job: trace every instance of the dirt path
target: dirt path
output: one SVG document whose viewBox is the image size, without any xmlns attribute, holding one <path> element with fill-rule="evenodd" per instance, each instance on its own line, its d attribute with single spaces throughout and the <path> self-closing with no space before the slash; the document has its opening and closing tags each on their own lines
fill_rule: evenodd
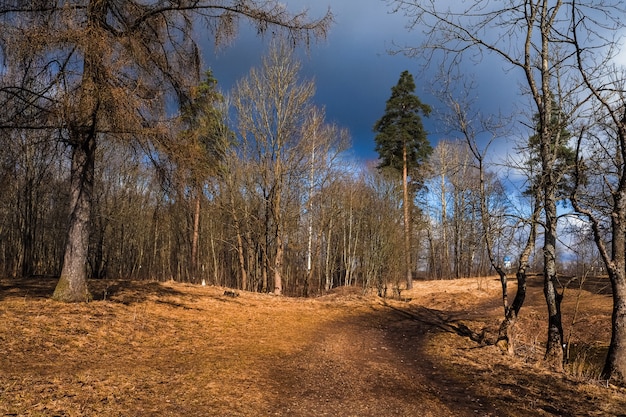
<svg viewBox="0 0 626 417">
<path fill-rule="evenodd" d="M 368 315 L 355 317 L 335 323 L 318 335 L 318 339 L 302 352 L 285 359 L 284 366 L 277 367 L 272 377 L 281 391 L 277 407 L 271 414 L 283 416 L 477 416 L 499 415 L 496 411 L 471 393 L 471 388 L 454 381 L 446 380 L 450 376 L 439 370 L 424 348 L 424 342 L 431 333 L 438 331 L 435 326 L 423 323 L 412 322 L 399 312 L 379 307 Z"/>
<path fill-rule="evenodd" d="M 57 304 L 48 299 L 55 282 L 0 280 L 0 416 L 264 416 L 438 416 L 616 416 L 626 409 L 626 391 L 579 382 L 566 375 L 546 372 L 535 363 L 540 344 L 527 343 L 537 338 L 542 321 L 541 308 L 534 305 L 535 295 L 530 294 L 523 325 L 533 333 L 519 336 L 527 342 L 516 359 L 502 356 L 493 346 L 484 346 L 472 339 L 472 334 L 499 322 L 497 288 L 477 291 L 475 281 L 418 284 L 411 301 L 385 301 L 373 296 L 362 296 L 358 290 L 348 290 L 314 300 L 292 299 L 245 292 L 234 298 L 224 295 L 224 289 L 168 283 L 94 282 L 93 291 L 101 300 L 80 305 Z M 588 342 L 607 336 L 601 328 L 611 310 L 604 296 L 589 295 L 580 314 L 580 333 Z"/>
</svg>

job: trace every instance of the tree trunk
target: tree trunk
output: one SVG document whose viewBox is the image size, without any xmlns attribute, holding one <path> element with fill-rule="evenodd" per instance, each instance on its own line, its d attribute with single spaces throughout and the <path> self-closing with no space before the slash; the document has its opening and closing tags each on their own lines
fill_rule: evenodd
<svg viewBox="0 0 626 417">
<path fill-rule="evenodd" d="M 67 122 L 72 150 L 70 181 L 70 219 L 61 275 L 54 292 L 53 299 L 66 302 L 84 302 L 91 298 L 87 285 L 87 265 L 89 244 L 90 220 L 93 198 L 96 145 L 98 122 L 101 106 L 102 75 L 106 73 L 98 41 L 84 48 L 83 69 L 81 85 L 74 111 Z M 96 33 L 106 19 L 108 2 L 100 1 L 89 2 L 88 11 L 88 27 Z"/>
<path fill-rule="evenodd" d="M 274 282 L 274 294 L 278 295 L 282 295 L 283 288 L 282 277 L 282 272 L 284 252 L 282 235 L 279 233 L 276 237 L 276 252 L 274 260 L 273 270 Z"/>
<path fill-rule="evenodd" d="M 525 300 L 527 289 L 527 273 L 529 266 L 530 257 L 535 248 L 538 223 L 541 210 L 540 201 L 540 195 L 536 191 L 535 196 L 535 201 L 533 214 L 530 220 L 530 231 L 524 248 L 519 259 L 516 276 L 517 282 L 517 292 L 511 305 L 505 312 L 505 317 L 500 326 L 497 344 L 503 352 L 510 354 L 514 354 L 515 344 L 515 339 L 513 333 L 513 329 Z"/>
<path fill-rule="evenodd" d="M 442 246 L 440 261 L 442 272 L 442 278 L 448 279 L 451 278 L 450 273 L 450 254 L 447 229 L 448 225 L 447 218 L 447 207 L 446 190 L 445 175 L 446 177 L 445 167 L 442 167 L 442 171 L 440 175 L 440 194 L 441 216 L 440 224 L 441 230 L 441 248 Z M 449 156 L 445 150 L 442 157 L 445 159 Z"/>
<path fill-rule="evenodd" d="M 499 328 L 498 338 L 496 344 L 503 352 L 512 355 L 514 354 L 515 344 L 515 339 L 513 334 L 513 330 L 518 317 L 519 312 L 525 300 L 526 294 L 526 269 L 521 269 L 516 273 L 517 281 L 517 291 L 513 302 L 506 312 L 505 317 Z"/>
<path fill-rule="evenodd" d="M 95 150 L 96 146 L 95 135 L 90 133 L 86 135 L 84 139 L 72 147 L 72 159 L 70 183 L 70 221 L 61 275 L 56 287 L 52 298 L 59 301 L 68 302 L 84 302 L 90 300 L 91 296 L 87 286 L 87 270 L 86 266 L 88 253 L 89 235 L 89 224 L 91 211 L 94 180 Z"/>
<path fill-rule="evenodd" d="M 192 282 L 195 282 L 197 280 L 198 266 L 198 251 L 199 233 L 199 229 L 201 206 L 201 187 L 197 186 L 196 191 L 197 195 L 195 197 L 194 203 L 193 226 L 191 248 L 191 266 Z"/>
<path fill-rule="evenodd" d="M 275 223 L 275 238 L 276 250 L 273 265 L 274 287 L 274 294 L 278 295 L 282 295 L 283 288 L 282 275 L 284 253 L 283 240 L 284 228 L 282 223 L 281 200 L 281 194 L 282 186 L 275 191 L 273 209 L 273 216 Z M 281 172 L 283 171 L 277 168 L 277 172 Z"/>
<path fill-rule="evenodd" d="M 412 289 L 413 285 L 411 253 L 411 229 L 410 224 L 411 202 L 409 198 L 408 183 L 408 169 L 407 150 L 406 145 L 403 148 L 403 184 L 404 216 L 404 241 L 405 257 L 406 279 L 406 289 L 408 290 Z"/>
<path fill-rule="evenodd" d="M 611 278 L 613 294 L 613 307 L 611 327 L 612 331 L 611 342 L 602 374 L 607 380 L 614 380 L 620 384 L 624 384 L 626 380 L 626 280 L 623 274 L 614 274 Z"/>
<path fill-rule="evenodd" d="M 237 247 L 239 267 L 241 276 L 241 289 L 244 291 L 248 290 L 248 280 L 246 267 L 244 253 L 244 247 L 239 220 L 235 210 L 234 201 L 231 194 L 231 199 L 233 222 L 234 225 L 237 243 Z"/>
<path fill-rule="evenodd" d="M 553 194 L 548 192 L 545 199 L 544 211 L 545 215 L 544 248 L 544 295 L 546 300 L 548 312 L 548 337 L 546 346 L 545 359 L 548 366 L 556 370 L 562 370 L 563 362 L 563 333 L 561 315 L 561 305 L 562 295 L 558 293 L 557 285 L 556 266 L 556 227 L 557 221 L 556 204 L 554 200 Z"/>
<path fill-rule="evenodd" d="M 333 219 L 332 215 L 329 220 L 327 235 L 326 246 L 325 271 L 325 283 L 324 287 L 325 291 L 329 291 L 332 287 L 332 280 L 331 257 L 332 237 Z"/>
<path fill-rule="evenodd" d="M 612 333 L 609 349 L 602 374 L 607 380 L 614 380 L 620 384 L 626 384 L 626 232 L 626 195 L 625 188 L 626 176 L 622 176 L 619 189 L 614 195 L 611 230 L 613 234 L 611 244 L 612 260 L 609 262 L 605 261 L 612 287 L 613 306 L 611 326 Z M 600 240 L 599 234 L 596 235 L 596 243 Z M 602 251 L 605 258 L 606 251 Z"/>
<path fill-rule="evenodd" d="M 22 245 L 22 260 L 21 271 L 22 277 L 28 277 L 34 275 L 34 251 L 35 227 L 36 217 L 34 214 L 35 209 L 34 205 L 33 190 L 34 184 L 28 179 L 23 191 L 24 202 L 23 202 L 24 206 L 22 210 L 23 214 Z"/>
</svg>

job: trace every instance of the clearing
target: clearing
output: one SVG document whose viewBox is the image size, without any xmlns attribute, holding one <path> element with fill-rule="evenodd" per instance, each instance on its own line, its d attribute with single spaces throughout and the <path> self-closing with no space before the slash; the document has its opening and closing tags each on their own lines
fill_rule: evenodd
<svg viewBox="0 0 626 417">
<path fill-rule="evenodd" d="M 609 338 L 610 296 L 602 279 L 586 290 L 567 290 L 563 306 L 565 331 L 572 341 L 569 373 L 550 373 L 541 367 L 545 316 L 540 277 L 530 282 L 528 299 L 521 313 L 515 359 L 501 355 L 496 347 L 475 341 L 478 334 L 489 336 L 497 327 L 501 314 L 499 282 L 492 278 L 447 281 L 416 282 L 414 290 L 402 292 L 402 300 L 385 300 L 353 288 L 340 288 L 317 299 L 295 299 L 240 291 L 229 297 L 222 288 L 170 283 L 115 281 L 90 281 L 95 300 L 87 304 L 67 305 L 48 300 L 56 281 L 48 279 L 0 280 L 0 416 L 410 416 L 614 416 L 626 412 L 626 391 L 597 381 L 597 364 Z"/>
</svg>

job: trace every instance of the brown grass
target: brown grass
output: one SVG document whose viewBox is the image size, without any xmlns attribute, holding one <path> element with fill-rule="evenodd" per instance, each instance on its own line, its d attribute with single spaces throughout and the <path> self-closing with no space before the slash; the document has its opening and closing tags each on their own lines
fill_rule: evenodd
<svg viewBox="0 0 626 417">
<path fill-rule="evenodd" d="M 540 282 L 531 282 L 528 299 L 521 315 L 515 359 L 500 354 L 497 348 L 474 341 L 472 335 L 494 333 L 501 315 L 499 283 L 492 278 L 447 281 L 417 282 L 413 290 L 402 292 L 402 300 L 384 300 L 355 289 L 340 289 L 318 299 L 293 299 L 243 292 L 234 298 L 223 294 L 225 289 L 170 283 L 95 281 L 90 284 L 97 301 L 86 304 L 61 304 L 47 299 L 54 286 L 54 280 L 0 280 L 0 415 L 19 416 L 364 416 L 584 416 L 620 415 L 626 408 L 626 392 L 605 386 L 596 378 L 609 335 L 610 297 L 583 290 L 572 334 L 571 364 L 567 373 L 554 374 L 541 367 L 545 315 Z M 569 291 L 563 305 L 566 333 L 576 304 L 576 291 Z"/>
</svg>

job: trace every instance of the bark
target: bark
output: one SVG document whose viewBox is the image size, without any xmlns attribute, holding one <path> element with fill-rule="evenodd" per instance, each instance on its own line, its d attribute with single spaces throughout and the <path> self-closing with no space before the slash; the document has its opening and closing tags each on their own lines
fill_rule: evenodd
<svg viewBox="0 0 626 417">
<path fill-rule="evenodd" d="M 521 269 L 516 274 L 517 284 L 517 289 L 515 297 L 511 305 L 507 310 L 504 318 L 500 326 L 498 337 L 496 344 L 503 352 L 513 356 L 515 349 L 515 345 L 514 328 L 520 311 L 526 296 L 526 284 L 527 280 L 526 269 Z"/>
<path fill-rule="evenodd" d="M 409 198 L 408 185 L 408 171 L 407 150 L 405 145 L 403 149 L 403 183 L 404 215 L 404 241 L 405 257 L 406 279 L 406 289 L 409 290 L 413 288 L 411 250 L 411 227 L 410 223 L 411 203 Z"/>
<path fill-rule="evenodd" d="M 510 354 L 514 354 L 515 345 L 514 328 L 521 309 L 525 300 L 527 288 L 527 273 L 529 266 L 530 257 L 535 248 L 538 221 L 541 211 L 541 206 L 539 205 L 540 195 L 535 193 L 535 208 L 530 220 L 530 231 L 524 248 L 520 256 L 516 273 L 517 287 L 516 294 L 509 308 L 505 310 L 505 316 L 500 326 L 498 337 L 496 344 L 504 352 Z"/>
<path fill-rule="evenodd" d="M 331 257 L 332 234 L 333 224 L 333 217 L 331 216 L 329 220 L 328 227 L 326 244 L 325 271 L 325 285 L 324 287 L 325 291 L 329 291 L 332 287 L 332 280 Z"/>
<path fill-rule="evenodd" d="M 582 207 L 575 192 L 572 198 L 572 202 L 576 210 L 584 214 L 590 220 L 595 242 L 608 272 L 612 290 L 613 306 L 611 324 L 611 341 L 602 373 L 602 378 L 621 385 L 626 384 L 626 238 L 624 220 L 626 216 L 626 200 L 625 196 L 626 182 L 626 172 L 622 172 L 618 189 L 613 196 L 613 203 L 611 215 L 611 250 L 609 251 L 604 242 L 604 237 L 599 220 L 591 211 Z M 579 180 L 577 171 L 577 187 Z M 622 144 L 626 144 L 626 140 Z"/>
<path fill-rule="evenodd" d="M 63 264 L 61 275 L 53 295 L 53 299 L 66 302 L 84 302 L 91 298 L 87 285 L 87 268 L 91 211 L 93 202 L 97 131 L 102 104 L 101 97 L 103 85 L 102 78 L 105 73 L 103 59 L 97 42 L 85 46 L 84 53 L 82 79 L 76 107 L 73 109 L 68 126 L 72 156 L 70 180 L 70 219 Z M 99 31 L 106 19 L 106 2 L 94 2 L 89 5 L 87 25 L 95 32 Z"/>
<path fill-rule="evenodd" d="M 281 295 L 283 290 L 282 276 L 282 272 L 284 253 L 282 234 L 277 234 L 276 239 L 276 252 L 274 260 L 274 264 L 273 268 L 274 272 L 274 294 Z"/>
<path fill-rule="evenodd" d="M 558 292 L 556 286 L 557 282 L 556 261 L 557 225 L 556 191 L 557 185 L 555 179 L 556 152 L 559 147 L 559 132 L 551 132 L 552 100 L 549 94 L 551 90 L 550 81 L 551 77 L 550 32 L 553 20 L 562 2 L 558 2 L 553 11 L 549 11 L 545 4 L 541 9 L 541 94 L 534 93 L 540 112 L 540 154 L 542 166 L 542 188 L 544 195 L 544 213 L 545 217 L 543 253 L 544 257 L 544 291 L 548 312 L 548 337 L 546 347 L 545 360 L 548 366 L 557 370 L 562 370 L 563 362 L 563 334 L 560 305 L 562 296 Z"/>
<path fill-rule="evenodd" d="M 246 267 L 244 253 L 244 247 L 240 224 L 239 219 L 236 212 L 234 200 L 231 190 L 231 213 L 233 217 L 233 225 L 234 225 L 237 243 L 237 247 L 239 267 L 241 276 L 241 289 L 244 291 L 248 290 L 248 280 Z"/>
<path fill-rule="evenodd" d="M 605 79 L 614 79 L 616 74 L 614 65 L 606 65 L 609 73 L 595 74 L 596 66 L 587 67 L 578 30 L 573 30 L 573 43 L 576 47 L 577 66 L 586 87 L 615 126 L 615 151 L 619 168 L 617 172 L 618 181 L 615 188 L 611 191 L 612 197 L 610 218 L 611 216 L 611 250 L 609 251 L 605 242 L 605 231 L 601 226 L 601 222 L 592 209 L 584 208 L 578 199 L 578 193 L 583 183 L 581 170 L 584 166 L 581 145 L 584 130 L 580 135 L 577 149 L 576 182 L 571 199 L 574 208 L 589 219 L 593 233 L 596 246 L 607 269 L 612 288 L 613 306 L 611 326 L 611 341 L 602 374 L 603 378 L 625 386 L 626 384 L 626 223 L 626 105 L 622 98 L 618 105 L 613 100 L 613 85 L 604 85 Z M 573 7 L 572 14 L 573 27 L 577 28 L 579 20 Z M 606 182 L 606 173 L 602 172 L 601 176 Z M 615 49 L 610 47 L 605 49 L 611 51 Z M 609 60 L 615 56 L 608 55 Z M 599 79 L 601 84 L 595 84 Z M 608 95 L 603 95 L 608 91 Z"/>
<path fill-rule="evenodd" d="M 556 204 L 553 199 L 547 197 L 544 209 L 546 220 L 544 235 L 544 294 L 546 301 L 548 312 L 548 335 L 546 347 L 545 360 L 548 365 L 553 368 L 558 370 L 562 370 L 563 354 L 563 332 L 561 314 L 561 305 L 562 295 L 558 293 L 557 285 L 556 266 Z"/>
<path fill-rule="evenodd" d="M 602 374 L 607 380 L 612 380 L 622 385 L 626 380 L 626 280 L 623 274 L 618 274 L 611 277 L 612 288 L 613 292 L 613 306 L 611 326 L 612 332 L 611 341 Z"/>
<path fill-rule="evenodd" d="M 282 178 L 284 170 L 281 158 L 277 158 L 273 168 L 277 178 L 275 186 L 273 190 L 273 199 L 271 209 L 274 225 L 276 250 L 273 265 L 274 289 L 274 294 L 282 296 L 283 288 L 282 276 L 283 272 L 284 244 L 284 234 L 282 198 L 282 191 L 283 189 Z"/>
<path fill-rule="evenodd" d="M 70 184 L 70 221 L 61 275 L 53 294 L 53 299 L 65 302 L 84 302 L 90 300 L 91 296 L 87 286 L 87 263 L 89 236 L 89 223 L 91 211 L 94 180 L 95 150 L 96 146 L 95 137 L 89 134 L 82 142 L 72 148 L 72 162 Z"/>
<path fill-rule="evenodd" d="M 612 259 L 608 264 L 608 270 L 612 288 L 613 305 L 611 327 L 612 333 L 609 349 L 602 374 L 607 380 L 613 380 L 620 384 L 626 383 L 626 233 L 626 175 L 622 175 L 619 189 L 613 196 L 614 205 L 611 224 L 613 232 L 611 250 L 612 248 Z M 600 240 L 599 232 L 596 241 Z M 621 143 L 626 144 L 626 141 Z"/>
<path fill-rule="evenodd" d="M 313 198 L 314 190 L 315 168 L 315 142 L 316 136 L 314 131 L 313 138 L 313 143 L 311 153 L 311 162 L 309 176 L 308 198 L 307 207 L 308 224 L 307 247 L 307 266 L 304 285 L 304 296 L 308 298 L 310 290 L 310 283 L 312 276 L 312 255 L 313 233 Z"/>
<path fill-rule="evenodd" d="M 194 201 L 193 228 L 192 234 L 191 251 L 191 266 L 192 280 L 196 280 L 198 278 L 196 276 L 198 272 L 198 251 L 199 233 L 199 229 L 201 206 L 201 191 L 200 187 L 196 187 L 197 194 Z"/>
</svg>

